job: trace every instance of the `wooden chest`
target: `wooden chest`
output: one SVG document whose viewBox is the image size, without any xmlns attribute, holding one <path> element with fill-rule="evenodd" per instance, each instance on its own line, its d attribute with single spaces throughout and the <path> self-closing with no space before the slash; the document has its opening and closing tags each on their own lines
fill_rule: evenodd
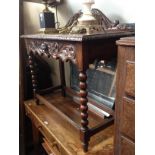
<svg viewBox="0 0 155 155">
<path fill-rule="evenodd" d="M 118 50 L 118 62 L 117 67 L 116 86 L 116 97 L 115 126 L 115 155 L 134 155 L 135 153 L 135 44 L 134 37 L 125 37 L 127 38 L 123 38 L 118 41 L 117 40 Z"/>
</svg>

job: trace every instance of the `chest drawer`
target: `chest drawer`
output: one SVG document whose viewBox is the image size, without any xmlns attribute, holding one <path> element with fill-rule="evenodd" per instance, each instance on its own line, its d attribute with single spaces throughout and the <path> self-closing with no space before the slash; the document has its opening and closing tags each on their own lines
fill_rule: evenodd
<svg viewBox="0 0 155 155">
<path fill-rule="evenodd" d="M 46 139 L 47 136 L 50 142 L 54 142 L 55 140 L 51 135 L 47 129 L 48 123 L 44 117 L 40 115 L 39 119 L 37 116 L 36 118 L 36 114 L 32 111 L 30 111 L 32 110 L 28 107 L 32 105 L 29 104 L 28 106 L 25 106 L 26 114 L 31 120 L 32 122 L 36 127 L 42 134 Z"/>
<path fill-rule="evenodd" d="M 53 155 L 68 155 L 58 143 L 59 142 L 53 141 L 55 142 L 52 142 L 45 138 L 43 138 L 44 142 L 42 144 L 47 153 L 50 155 L 52 154 Z"/>
<path fill-rule="evenodd" d="M 42 144 L 44 148 L 48 155 L 52 155 L 50 154 L 55 155 L 61 155 L 61 151 L 59 145 L 55 142 L 57 141 L 51 142 L 49 141 L 45 138 L 43 138 L 44 142 Z"/>
<path fill-rule="evenodd" d="M 121 137 L 121 155 L 135 155 L 135 146 L 133 142 L 129 140 L 124 137 Z"/>
<path fill-rule="evenodd" d="M 44 138 L 43 137 L 44 142 L 42 144 L 43 148 L 44 148 L 48 155 L 68 155 L 68 154 L 56 140 L 52 135 L 49 130 L 48 127 L 50 125 L 45 116 L 44 118 L 44 115 L 41 115 L 41 111 L 39 115 L 38 113 L 36 117 L 36 115 L 33 104 L 31 107 L 31 103 L 25 106 L 26 115 L 30 118 L 32 122 L 36 127 L 42 134 Z"/>
<path fill-rule="evenodd" d="M 125 85 L 125 90 L 126 94 L 127 94 L 134 97 L 135 95 L 135 63 L 130 61 L 125 62 L 127 63 L 126 66 L 126 78 L 125 82 L 126 80 Z"/>
<path fill-rule="evenodd" d="M 121 132 L 126 135 L 133 139 L 134 141 L 135 137 L 135 101 L 126 97 L 124 97 L 123 100 L 121 115 Z"/>
<path fill-rule="evenodd" d="M 41 124 L 37 118 L 36 120 L 35 114 L 33 114 L 29 108 L 30 105 L 31 107 L 31 103 L 29 104 L 27 105 L 29 106 L 25 106 L 26 115 L 28 116 L 37 129 L 41 128 Z"/>
</svg>

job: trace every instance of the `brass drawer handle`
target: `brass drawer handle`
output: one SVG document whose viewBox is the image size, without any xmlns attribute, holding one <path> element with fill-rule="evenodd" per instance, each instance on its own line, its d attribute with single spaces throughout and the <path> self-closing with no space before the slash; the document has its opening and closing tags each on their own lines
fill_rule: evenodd
<svg viewBox="0 0 155 155">
<path fill-rule="evenodd" d="M 47 125 L 49 124 L 48 121 L 43 121 L 44 124 Z"/>
<path fill-rule="evenodd" d="M 42 126 L 40 125 L 36 128 L 38 128 L 38 130 L 42 130 Z"/>
</svg>

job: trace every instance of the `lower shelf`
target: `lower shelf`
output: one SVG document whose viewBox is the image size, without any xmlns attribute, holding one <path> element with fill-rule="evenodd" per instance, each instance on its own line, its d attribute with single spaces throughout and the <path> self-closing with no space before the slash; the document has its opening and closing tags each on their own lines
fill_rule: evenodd
<svg viewBox="0 0 155 155">
<path fill-rule="evenodd" d="M 52 141 L 56 141 L 59 146 L 65 151 L 67 155 L 101 155 L 106 154 L 104 155 L 109 155 L 108 153 L 113 151 L 113 137 L 114 133 L 113 132 L 114 129 L 113 124 L 102 131 L 91 137 L 89 145 L 89 149 L 87 153 L 84 153 L 81 145 L 80 138 L 80 134 L 75 130 L 71 127 L 70 123 L 65 122 L 65 119 L 62 117 L 51 108 L 50 108 L 43 104 L 41 105 L 36 105 L 34 101 L 30 100 L 25 102 L 25 107 L 27 115 L 29 116 L 32 121 L 46 138 L 47 139 L 52 142 Z M 76 119 L 78 123 L 79 119 L 80 118 L 76 118 L 80 114 L 76 111 L 74 112 L 71 110 L 69 115 L 67 116 L 69 117 L 73 116 L 74 122 Z M 102 119 L 100 118 L 94 119 L 93 114 L 90 120 L 90 126 L 92 126 Z M 54 103 L 54 105 L 61 106 L 56 104 L 60 103 L 61 105 L 61 98 L 57 98 L 57 102 Z M 74 107 L 71 102 L 67 99 L 68 102 L 65 104 L 69 103 L 68 109 Z M 64 113 L 63 108 L 62 109 L 60 108 Z"/>
<path fill-rule="evenodd" d="M 73 126 L 79 130 L 80 130 L 81 124 L 80 106 L 80 105 L 76 103 L 71 99 L 73 98 L 67 97 L 63 97 L 60 92 L 56 92 L 56 93 L 45 95 L 43 96 L 37 95 L 38 99 L 39 97 L 40 103 L 46 104 L 46 106 L 47 106 L 53 110 L 67 121 L 73 125 Z M 102 123 L 103 123 L 104 117 L 102 117 L 90 111 L 88 111 L 88 115 L 89 115 L 88 119 L 89 123 L 88 127 L 91 128 L 96 126 Z"/>
</svg>

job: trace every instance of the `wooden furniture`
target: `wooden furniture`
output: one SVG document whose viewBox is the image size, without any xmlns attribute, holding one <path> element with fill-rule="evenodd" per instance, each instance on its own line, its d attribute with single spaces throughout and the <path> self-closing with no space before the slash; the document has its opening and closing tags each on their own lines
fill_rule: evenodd
<svg viewBox="0 0 155 155">
<path fill-rule="evenodd" d="M 30 118 L 32 122 L 35 126 L 34 130 L 35 142 L 36 146 L 38 145 L 39 141 L 39 139 L 37 135 L 38 133 L 36 129 L 43 135 L 43 139 L 42 144 L 48 154 L 61 155 L 92 155 L 101 155 L 103 154 L 108 155 L 112 155 L 113 151 L 113 145 L 114 125 L 109 126 L 109 127 L 97 134 L 92 137 L 90 141 L 89 147 L 89 151 L 86 153 L 84 153 L 81 144 L 79 137 L 79 132 L 77 132 L 74 128 L 66 119 L 66 118 L 60 116 L 59 112 L 56 112 L 56 109 L 53 109 L 49 108 L 45 105 L 44 104 L 38 105 L 37 106 L 33 99 L 28 101 L 25 101 L 25 105 L 26 115 Z M 91 113 L 90 112 L 91 122 L 91 126 L 96 123 L 101 122 L 102 122 L 102 118 L 100 118 L 96 117 L 96 120 L 92 118 L 96 116 Z M 80 119 L 75 116 L 72 117 L 76 117 L 73 119 Z M 65 109 L 65 105 L 61 108 Z M 35 155 L 39 155 L 37 151 Z M 58 97 L 57 100 L 59 100 Z"/>
<path fill-rule="evenodd" d="M 115 130 L 116 128 L 115 135 L 115 155 L 134 155 L 135 153 L 135 143 L 134 145 L 135 139 L 135 44 L 134 37 L 124 37 L 126 38 L 122 38 L 117 42 L 118 48 L 118 61 L 117 66 L 116 87 L 116 95 L 115 114 L 116 118 L 115 119 Z"/>
<path fill-rule="evenodd" d="M 90 63 L 96 58 L 104 60 L 108 60 L 112 58 L 112 57 L 116 57 L 116 53 L 117 49 L 116 48 L 115 41 L 119 39 L 120 37 L 125 36 L 131 35 L 134 33 L 126 32 L 118 32 L 114 33 L 92 35 L 68 35 L 64 34 L 46 35 L 41 34 L 31 35 L 24 35 L 26 45 L 29 57 L 29 63 L 31 71 L 34 96 L 35 102 L 38 104 L 45 104 L 53 110 L 57 112 L 57 117 L 69 123 L 65 127 L 69 126 L 69 130 L 77 135 L 77 139 L 79 135 L 85 152 L 88 150 L 88 144 L 90 137 L 94 135 L 105 128 L 113 123 L 113 117 L 108 118 L 104 118 L 88 110 L 87 101 L 88 103 L 87 94 L 87 90 L 86 79 L 87 81 L 86 71 Z M 60 69 L 61 85 L 54 87 L 48 88 L 44 90 L 37 90 L 37 81 L 36 66 L 33 60 L 34 54 L 43 55 L 49 57 L 56 58 L 54 59 L 59 59 Z M 78 96 L 77 94 L 78 100 L 78 104 L 68 98 L 66 95 L 66 88 L 64 70 L 64 66 L 63 61 L 67 61 L 68 59 L 77 65 L 79 73 L 80 87 L 80 91 Z M 62 91 L 62 97 L 59 92 L 48 95 L 45 94 L 59 89 L 63 90 Z M 93 104 L 95 102 L 88 101 Z M 87 116 L 89 112 L 89 117 Z"/>
<path fill-rule="evenodd" d="M 133 35 L 133 32 L 116 31 L 112 31 L 112 32 L 96 34 L 88 35 L 83 34 L 70 35 L 64 34 L 46 35 L 48 34 L 25 35 L 21 36 L 25 39 L 29 60 L 29 65 L 31 70 L 34 98 L 35 102 L 40 106 L 40 104 L 44 104 L 48 107 L 55 113 L 58 115 L 57 122 L 54 123 L 61 124 L 63 119 L 62 127 L 67 122 L 68 130 L 72 133 L 79 133 L 79 134 L 83 149 L 86 153 L 88 150 L 88 143 L 91 137 L 104 129 L 109 126 L 113 124 L 113 116 L 106 118 L 101 117 L 97 112 L 93 113 L 95 112 L 88 110 L 87 88 L 86 79 L 87 81 L 86 71 L 88 68 L 89 64 L 93 62 L 95 58 L 103 60 L 109 60 L 113 57 L 116 57 L 117 49 L 115 43 L 120 37 L 125 36 Z M 55 87 L 51 87 L 40 91 L 37 87 L 37 69 L 33 58 L 35 54 L 42 56 L 43 55 L 49 58 L 59 59 L 60 72 L 61 84 Z M 66 88 L 64 69 L 64 61 L 71 61 L 76 64 L 79 72 L 79 78 L 80 82 L 79 84 L 80 90 L 78 94 L 76 94 L 72 91 L 68 91 Z M 69 93 L 71 96 L 76 95 L 76 101 L 72 101 L 68 96 Z M 92 104 L 97 105 L 94 101 L 88 101 Z M 57 90 L 62 90 L 61 93 Z M 53 134 L 52 131 L 49 133 Z M 77 136 L 77 141 L 79 139 Z"/>
</svg>

